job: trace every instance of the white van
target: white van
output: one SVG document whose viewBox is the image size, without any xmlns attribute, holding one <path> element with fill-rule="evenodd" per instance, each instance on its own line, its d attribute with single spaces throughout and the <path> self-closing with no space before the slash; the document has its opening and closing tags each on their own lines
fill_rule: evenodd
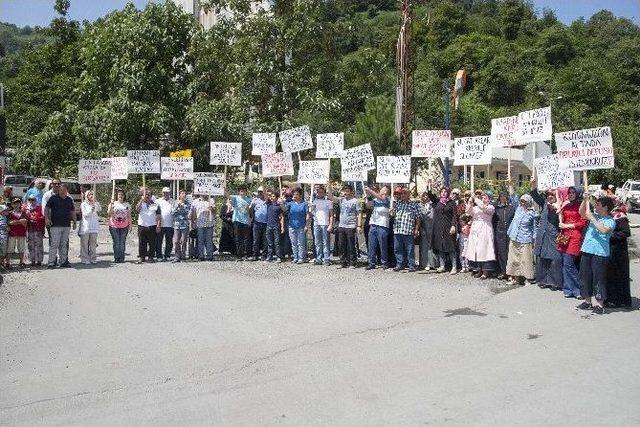
<svg viewBox="0 0 640 427">
<path fill-rule="evenodd" d="M 13 190 L 13 196 L 23 198 L 27 190 L 31 184 L 34 180 L 34 177 L 30 175 L 6 175 L 4 179 L 4 186 L 11 186 Z"/>
</svg>

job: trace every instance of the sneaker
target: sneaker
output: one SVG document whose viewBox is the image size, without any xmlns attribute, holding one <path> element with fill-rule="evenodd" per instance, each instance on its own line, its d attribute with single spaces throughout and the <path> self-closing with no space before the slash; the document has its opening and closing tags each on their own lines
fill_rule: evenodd
<svg viewBox="0 0 640 427">
<path fill-rule="evenodd" d="M 373 265 L 369 265 L 364 269 L 367 270 L 374 270 L 376 267 Z"/>
<path fill-rule="evenodd" d="M 591 314 L 594 315 L 600 315 L 604 314 L 604 308 L 600 306 L 594 306 Z"/>
<path fill-rule="evenodd" d="M 455 275 L 459 272 L 458 271 L 457 269 L 453 269 L 450 271 L 450 275 Z"/>
<path fill-rule="evenodd" d="M 416 271 L 415 267 L 410 267 L 408 268 L 408 272 L 409 272 L 411 273 Z"/>
<path fill-rule="evenodd" d="M 349 266 L 350 269 L 354 269 L 358 268 L 354 265 Z"/>
<path fill-rule="evenodd" d="M 316 260 L 313 261 L 313 264 L 316 265 L 322 265 L 322 262 L 316 259 Z"/>
<path fill-rule="evenodd" d="M 576 310 L 589 310 L 593 308 L 591 304 L 585 301 L 583 302 L 577 306 L 576 305 Z"/>
<path fill-rule="evenodd" d="M 338 269 L 342 269 L 347 268 L 347 265 L 345 264 L 341 264 L 337 266 Z"/>
<path fill-rule="evenodd" d="M 440 267 L 435 271 L 438 273 L 443 273 L 445 271 L 445 267 Z"/>
<path fill-rule="evenodd" d="M 296 261 L 296 264 L 303 264 L 306 262 L 303 260 L 300 260 Z"/>
<path fill-rule="evenodd" d="M 402 270 L 402 268 L 400 267 L 394 267 L 393 270 L 394 272 L 398 272 Z"/>
<path fill-rule="evenodd" d="M 330 261 L 324 261 L 323 264 L 325 266 L 329 266 L 331 265 Z"/>
<path fill-rule="evenodd" d="M 283 261 L 279 258 L 276 258 L 275 261 L 276 263 L 280 263 Z"/>
</svg>

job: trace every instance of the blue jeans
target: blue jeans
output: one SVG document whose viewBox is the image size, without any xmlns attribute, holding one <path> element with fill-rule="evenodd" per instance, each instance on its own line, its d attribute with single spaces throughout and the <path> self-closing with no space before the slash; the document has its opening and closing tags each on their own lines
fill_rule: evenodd
<svg viewBox="0 0 640 427">
<path fill-rule="evenodd" d="M 380 254 L 380 259 L 382 266 L 387 267 L 388 265 L 388 252 L 387 254 L 388 246 L 389 230 L 388 228 L 376 225 L 370 225 L 368 236 L 368 262 L 370 266 L 376 266 L 378 257 L 378 250 Z"/>
<path fill-rule="evenodd" d="M 274 258 L 282 258 L 282 249 L 280 243 L 280 227 L 278 226 L 272 227 L 267 225 L 266 230 L 266 237 L 268 250 L 267 251 L 267 259 L 270 260 Z"/>
<path fill-rule="evenodd" d="M 314 225 L 313 232 L 314 230 L 314 234 L 316 253 L 316 261 L 328 263 L 330 260 L 330 241 L 329 234 L 327 230 L 329 226 L 323 225 Z"/>
<path fill-rule="evenodd" d="M 109 227 L 109 228 L 113 243 L 113 247 L 114 259 L 116 262 L 120 262 L 124 261 L 125 257 L 126 243 L 126 238 L 129 231 L 128 227 L 123 228 L 119 228 Z"/>
<path fill-rule="evenodd" d="M 202 259 L 213 260 L 213 235 L 214 227 L 202 227 L 197 229 L 198 236 L 197 240 L 198 248 L 198 258 L 202 260 Z"/>
<path fill-rule="evenodd" d="M 289 234 L 291 241 L 291 245 L 293 253 L 293 261 L 302 260 L 306 260 L 306 234 L 304 228 L 296 229 L 289 227 Z"/>
<path fill-rule="evenodd" d="M 400 268 L 404 268 L 406 264 L 410 268 L 415 268 L 415 256 L 414 235 L 408 235 L 394 234 L 394 251 L 396 258 L 396 267 Z"/>
<path fill-rule="evenodd" d="M 563 252 L 562 257 L 563 263 L 562 267 L 563 279 L 563 291 L 564 295 L 577 297 L 581 295 L 581 290 L 578 270 L 576 266 L 576 258 L 578 257 Z"/>
</svg>

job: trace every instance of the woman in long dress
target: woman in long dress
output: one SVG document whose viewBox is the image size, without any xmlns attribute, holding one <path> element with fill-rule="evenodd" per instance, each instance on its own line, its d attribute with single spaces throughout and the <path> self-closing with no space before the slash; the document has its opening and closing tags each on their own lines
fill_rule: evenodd
<svg viewBox="0 0 640 427">
<path fill-rule="evenodd" d="M 466 205 L 466 214 L 472 216 L 470 232 L 464 254 L 462 254 L 470 263 L 472 270 L 476 271 L 475 277 L 482 279 L 486 279 L 491 275 L 494 270 L 494 264 L 496 259 L 494 245 L 494 237 L 492 220 L 495 208 L 490 202 L 489 195 L 479 190 L 478 190 L 473 198 L 468 201 Z"/>
<path fill-rule="evenodd" d="M 233 211 L 229 203 L 222 204 L 220 215 L 222 221 L 219 245 L 219 254 L 228 253 L 232 255 L 235 255 L 236 250 L 233 227 L 232 216 Z"/>
<path fill-rule="evenodd" d="M 456 242 L 457 226 L 456 203 L 449 198 L 450 192 L 448 188 L 441 188 L 440 195 L 439 199 L 433 193 L 428 193 L 430 198 L 434 204 L 433 229 L 432 248 L 438 252 L 440 266 L 437 271 L 440 272 L 445 272 L 445 266 L 447 255 L 450 260 L 452 265 L 451 274 L 456 274 L 458 271 L 457 265 Z"/>
<path fill-rule="evenodd" d="M 563 285 L 562 274 L 562 256 L 557 248 L 556 239 L 558 232 L 559 218 L 558 211 L 559 207 L 556 192 L 551 190 L 547 191 L 545 199 L 537 190 L 536 183 L 536 178 L 531 178 L 531 190 L 530 194 L 533 199 L 542 209 L 539 223 L 536 234 L 534 252 L 536 259 L 536 270 L 535 275 L 538 286 L 542 288 L 548 288 L 555 291 L 561 290 Z"/>
<path fill-rule="evenodd" d="M 534 237 L 535 221 L 537 214 L 533 209 L 533 200 L 530 195 L 525 194 L 520 197 L 520 203 L 508 230 L 510 241 L 506 273 L 511 276 L 508 282 L 509 285 L 518 284 L 522 284 L 522 278 L 532 281 L 535 276 L 533 262 L 533 243 Z"/>
<path fill-rule="evenodd" d="M 495 207 L 493 218 L 494 238 L 494 246 L 496 254 L 496 266 L 497 278 L 501 280 L 506 278 L 506 268 L 508 256 L 509 240 L 507 232 L 515 213 L 515 208 L 511 203 L 508 192 L 501 192 Z"/>
<path fill-rule="evenodd" d="M 629 221 L 626 212 L 626 205 L 619 199 L 615 200 L 616 205 L 612 213 L 616 225 L 610 240 L 610 257 L 607 270 L 607 297 L 606 302 L 608 306 L 623 307 L 631 307 L 632 301 L 630 291 L 629 259 L 628 248 L 628 240 L 630 233 Z"/>
<path fill-rule="evenodd" d="M 437 267 L 437 263 L 436 256 L 432 247 L 433 233 L 433 220 L 434 210 L 433 203 L 428 196 L 427 192 L 424 192 L 421 197 L 421 200 L 419 204 L 420 218 L 419 256 L 419 267 L 427 271 Z"/>
</svg>

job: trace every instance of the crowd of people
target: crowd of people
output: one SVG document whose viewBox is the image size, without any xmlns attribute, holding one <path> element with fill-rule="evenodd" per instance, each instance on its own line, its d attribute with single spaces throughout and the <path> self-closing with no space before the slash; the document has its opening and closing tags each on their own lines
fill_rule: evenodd
<svg viewBox="0 0 640 427">
<path fill-rule="evenodd" d="M 355 197 L 353 186 L 343 185 L 338 196 L 323 186 L 316 186 L 307 201 L 301 188 L 266 189 L 259 187 L 251 196 L 246 186 L 240 185 L 235 195 L 227 195 L 219 213 L 214 199 L 204 195 L 194 197 L 181 190 L 176 201 L 166 186 L 157 198 L 146 188 L 140 189 L 140 198 L 129 204 L 124 190 L 118 188 L 105 211 L 90 188 L 84 188 L 79 220 L 65 184 L 54 178 L 46 192 L 43 182 L 35 182 L 22 199 L 5 194 L 5 204 L 0 205 L 0 253 L 3 269 L 12 269 L 12 259 L 17 259 L 20 267 L 43 265 L 43 238 L 48 233 L 49 247 L 47 268 L 69 267 L 68 250 L 71 231 L 77 228 L 80 241 L 80 262 L 89 265 L 97 263 L 97 238 L 100 227 L 99 215 L 105 212 L 113 244 L 114 263 L 125 262 L 127 237 L 135 220 L 139 245 L 137 263 L 163 261 L 182 262 L 188 260 L 211 261 L 219 254 L 228 254 L 240 261 L 289 262 L 299 264 L 330 265 L 335 259 L 339 268 L 358 268 L 360 256 L 359 236 L 364 236 L 366 247 L 366 270 L 382 269 L 396 272 L 424 270 L 453 274 L 468 273 L 481 280 L 494 277 L 511 285 L 536 284 L 540 287 L 562 292 L 564 297 L 582 300 L 577 309 L 602 314 L 606 306 L 630 307 L 628 239 L 630 231 L 625 205 L 610 191 L 589 196 L 576 187 L 539 192 L 532 178 L 530 192 L 517 197 L 512 190 L 494 196 L 490 191 L 478 190 L 474 192 L 443 188 L 437 193 L 427 190 L 415 201 L 408 188 L 380 186 L 365 187 L 363 198 Z M 219 240 L 214 236 L 218 217 L 221 222 Z"/>
</svg>

